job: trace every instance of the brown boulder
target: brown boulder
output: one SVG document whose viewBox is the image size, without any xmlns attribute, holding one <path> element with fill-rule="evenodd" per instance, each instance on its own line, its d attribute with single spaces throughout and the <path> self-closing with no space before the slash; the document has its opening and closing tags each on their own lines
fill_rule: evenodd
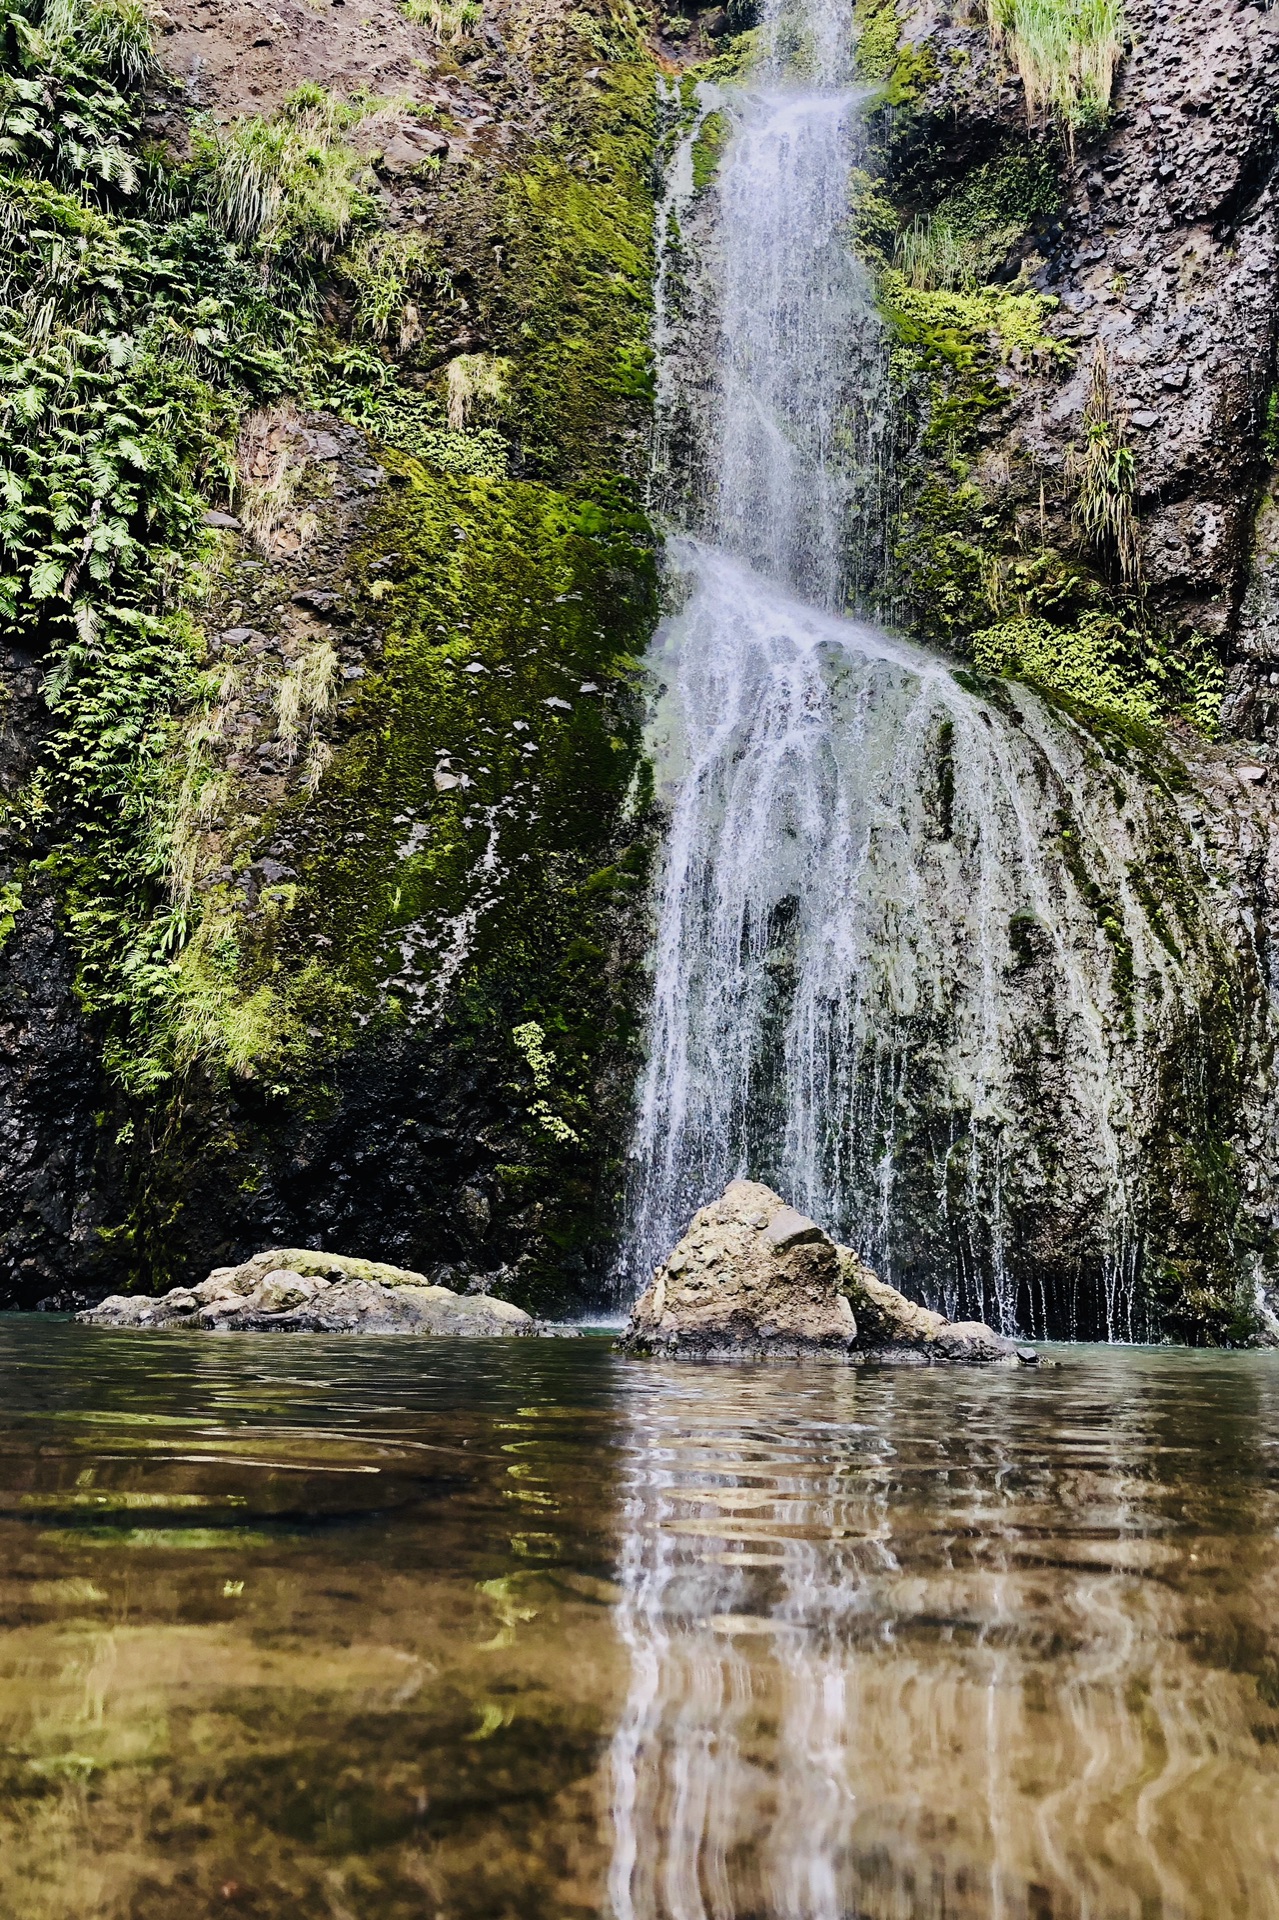
<svg viewBox="0 0 1279 1920">
<path fill-rule="evenodd" d="M 847 1359 L 853 1349 L 858 1329 L 842 1286 L 838 1249 L 822 1229 L 762 1184 L 734 1180 L 719 1200 L 701 1209 L 636 1306 L 621 1343 L 625 1351 L 663 1356 L 711 1359 L 761 1355 Z"/>
<path fill-rule="evenodd" d="M 619 1347 L 628 1353 L 676 1358 L 719 1359 L 811 1357 L 848 1362 L 877 1361 L 898 1364 L 1031 1364 L 1039 1358 L 1032 1347 L 1019 1346 L 979 1322 L 950 1322 L 942 1314 L 916 1304 L 878 1278 L 851 1249 L 837 1245 L 820 1226 L 761 1183 L 734 1180 L 717 1201 L 700 1210 L 635 1307 Z"/>
</svg>

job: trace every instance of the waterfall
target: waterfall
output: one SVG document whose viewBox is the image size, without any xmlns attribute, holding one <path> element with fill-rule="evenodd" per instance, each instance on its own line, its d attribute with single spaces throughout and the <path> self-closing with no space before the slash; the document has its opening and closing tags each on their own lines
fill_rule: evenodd
<svg viewBox="0 0 1279 1920">
<path fill-rule="evenodd" d="M 739 87 L 672 90 L 667 192 L 659 210 L 659 380 L 652 505 L 666 519 L 669 613 L 654 643 L 651 747 L 669 822 L 657 895 L 651 1002 L 633 1145 L 623 1288 L 633 1295 L 700 1205 L 738 1174 L 764 1179 L 859 1249 L 890 1281 L 945 1311 L 987 1318 L 1002 1330 L 1139 1336 L 1147 1327 L 1136 1285 L 1146 1206 L 1142 1175 L 1159 1110 L 1161 1059 L 1197 1026 L 1193 956 L 1208 938 L 1193 909 L 1205 886 L 1203 852 L 1173 793 L 1022 687 L 978 684 L 947 662 L 850 613 L 883 560 L 889 360 L 869 278 L 849 244 L 849 180 L 864 138 L 857 93 L 847 82 L 853 28 L 839 0 L 796 0 L 765 18 L 760 63 Z M 730 129 L 714 179 L 698 184 L 695 158 L 713 120 Z M 1154 903 L 1150 875 L 1194 873 Z"/>
</svg>

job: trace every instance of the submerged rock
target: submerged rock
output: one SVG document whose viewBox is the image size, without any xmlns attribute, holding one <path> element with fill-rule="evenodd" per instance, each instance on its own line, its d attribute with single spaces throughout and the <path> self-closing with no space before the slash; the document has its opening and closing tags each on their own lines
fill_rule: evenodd
<svg viewBox="0 0 1279 1920">
<path fill-rule="evenodd" d="M 432 1283 L 420 1273 L 354 1257 L 297 1249 L 270 1249 L 235 1267 L 217 1268 L 195 1288 L 178 1287 L 161 1297 L 114 1295 L 77 1317 L 84 1323 L 111 1328 L 390 1334 L 394 1333 L 491 1337 L 530 1335 L 542 1330 L 533 1318 L 514 1304 L 482 1295 L 463 1296 Z"/>
<path fill-rule="evenodd" d="M 851 1249 L 839 1245 L 818 1225 L 760 1182 L 731 1181 L 721 1198 L 700 1211 L 636 1305 L 619 1347 L 628 1353 L 677 1358 L 716 1359 L 812 1357 L 854 1363 L 871 1359 L 898 1364 L 968 1363 L 1017 1365 L 1037 1362 L 1036 1350 L 1011 1342 L 980 1322 L 951 1322 L 938 1312 L 921 1307 L 878 1279 Z"/>
</svg>

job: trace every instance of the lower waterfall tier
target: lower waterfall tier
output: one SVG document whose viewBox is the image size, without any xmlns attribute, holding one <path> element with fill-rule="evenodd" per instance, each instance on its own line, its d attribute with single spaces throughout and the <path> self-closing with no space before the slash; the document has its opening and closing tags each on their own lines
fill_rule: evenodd
<svg viewBox="0 0 1279 1920">
<path fill-rule="evenodd" d="M 652 1004 L 632 1184 L 631 1285 L 642 1284 L 695 1210 L 735 1175 L 767 1180 L 836 1230 L 891 1282 L 951 1315 L 984 1318 L 1004 1332 L 1120 1338 L 1198 1336 L 1196 1315 L 1227 1338 L 1256 1312 L 1254 1234 L 1241 1218 L 1234 1159 L 1246 1073 L 1240 1045 L 1256 983 L 1220 928 L 1229 905 L 1180 766 L 1157 738 L 1101 737 L 1020 685 L 982 681 L 873 627 L 813 610 L 724 553 L 682 540 L 668 550 L 679 610 L 661 630 L 652 658 L 660 687 L 652 743 L 670 823 L 659 893 Z"/>
</svg>

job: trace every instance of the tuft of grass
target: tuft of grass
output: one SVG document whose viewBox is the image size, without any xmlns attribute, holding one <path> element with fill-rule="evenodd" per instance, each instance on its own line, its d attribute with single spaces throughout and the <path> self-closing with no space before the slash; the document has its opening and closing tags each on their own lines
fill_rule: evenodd
<svg viewBox="0 0 1279 1920">
<path fill-rule="evenodd" d="M 1109 108 L 1116 71 L 1125 50 L 1127 35 L 1121 0 L 987 0 L 987 17 L 994 44 L 1006 46 L 1022 79 L 1029 119 L 1057 115 L 1069 131 L 1104 119 Z"/>
<path fill-rule="evenodd" d="M 472 406 L 476 400 L 486 400 L 496 406 L 505 399 L 511 367 L 510 360 L 489 354 L 459 355 L 449 363 L 446 376 L 448 426 L 453 433 L 462 433 L 467 427 Z"/>
<path fill-rule="evenodd" d="M 979 279 L 980 252 L 977 243 L 960 233 L 942 216 L 918 216 L 897 238 L 893 264 L 909 287 L 917 291 L 974 289 Z"/>
<path fill-rule="evenodd" d="M 285 747 L 291 762 L 296 758 L 303 732 L 313 732 L 316 720 L 331 707 L 339 671 L 338 657 L 330 643 L 324 639 L 303 652 L 282 679 L 276 693 L 278 737 Z"/>
<path fill-rule="evenodd" d="M 264 553 L 272 552 L 279 529 L 286 518 L 305 469 L 305 455 L 299 444 L 300 419 L 292 405 L 284 404 L 249 415 L 241 428 L 236 451 L 235 507 L 246 531 Z"/>
<path fill-rule="evenodd" d="M 427 26 L 441 41 L 455 42 L 465 37 L 482 19 L 482 6 L 475 0 L 402 0 L 402 12 L 410 21 Z"/>
<path fill-rule="evenodd" d="M 369 208 L 370 171 L 365 160 L 342 136 L 373 112 L 372 102 L 344 102 L 309 81 L 294 91 L 274 118 L 251 116 L 197 143 L 198 157 L 208 166 L 211 213 L 228 237 L 255 246 L 267 278 L 276 259 L 328 262 Z"/>
<path fill-rule="evenodd" d="M 1113 567 L 1121 585 L 1131 590 L 1141 587 L 1141 549 L 1134 507 L 1136 472 L 1134 455 L 1126 443 L 1124 422 L 1115 409 L 1105 345 L 1099 341 L 1095 351 L 1089 396 L 1083 413 L 1084 447 L 1071 453 L 1068 468 L 1077 485 L 1076 517 L 1081 536 Z"/>
</svg>

